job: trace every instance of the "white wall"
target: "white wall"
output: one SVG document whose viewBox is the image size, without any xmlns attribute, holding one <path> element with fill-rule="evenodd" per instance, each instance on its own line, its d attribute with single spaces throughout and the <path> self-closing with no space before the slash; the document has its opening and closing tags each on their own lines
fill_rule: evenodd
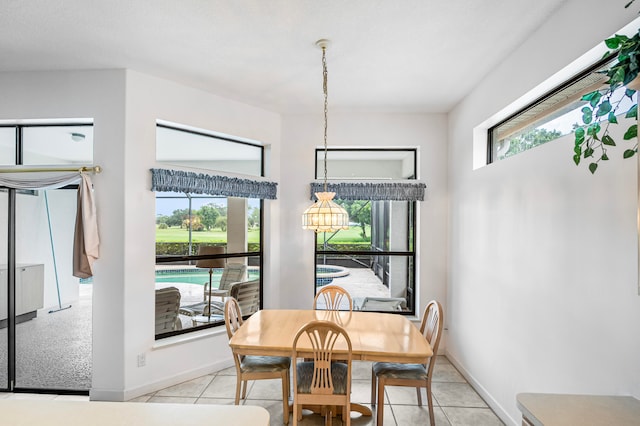
<svg viewBox="0 0 640 426">
<path fill-rule="evenodd" d="M 127 70 L 127 117 L 124 172 L 126 179 L 124 191 L 125 227 L 124 256 L 126 306 L 124 314 L 127 326 L 125 336 L 125 399 L 233 365 L 227 335 L 223 328 L 198 332 L 154 342 L 155 194 L 150 191 L 150 168 L 163 166 L 155 162 L 156 120 L 160 119 L 259 141 L 270 146 L 271 150 L 277 152 L 280 135 L 280 119 L 276 114 L 220 98 L 204 92 Z M 265 300 L 271 297 L 273 278 L 271 265 L 265 262 L 264 278 Z M 273 221 L 268 207 L 274 201 L 265 201 L 265 227 Z M 139 368 L 136 363 L 138 354 L 145 354 L 147 366 Z M 264 250 L 270 251 L 270 240 L 266 238 Z M 273 172 L 271 178 L 277 180 L 277 174 Z M 197 340 L 193 336 L 203 336 Z"/>
<path fill-rule="evenodd" d="M 447 178 L 446 173 L 447 143 L 446 116 L 433 114 L 404 114 L 329 112 L 328 147 L 418 147 L 419 178 L 427 184 L 426 201 L 419 203 L 418 240 L 418 273 L 417 277 L 418 301 L 418 313 L 430 299 L 447 300 L 445 287 L 446 275 Z M 323 144 L 323 118 L 321 114 L 292 114 L 283 116 L 282 139 L 282 167 L 280 183 L 280 202 L 282 206 L 280 218 L 281 240 L 280 262 L 282 290 L 277 305 L 283 308 L 307 308 L 312 305 L 314 294 L 314 233 L 301 228 L 301 214 L 311 203 L 309 196 L 309 184 L 314 178 L 314 150 Z"/>
<path fill-rule="evenodd" d="M 450 243 L 447 313 L 447 353 L 482 394 L 507 424 L 519 424 L 520 414 L 516 407 L 517 392 L 616 394 L 640 396 L 640 298 L 638 294 L 636 213 L 637 209 L 637 160 L 620 160 L 621 150 L 592 177 L 584 165 L 578 168 L 573 164 L 571 136 L 542 146 L 498 163 L 473 170 L 474 128 L 522 96 L 635 18 L 636 11 L 623 9 L 624 1 L 608 2 L 571 0 L 486 77 L 449 115 L 450 149 L 449 153 Z"/>
<path fill-rule="evenodd" d="M 276 114 L 220 98 L 210 94 L 130 71 L 111 70 L 87 72 L 0 73 L 0 92 L 4 94 L 0 107 L 0 120 L 64 118 L 94 118 L 94 163 L 103 166 L 103 172 L 93 177 L 101 241 L 100 258 L 94 266 L 93 313 L 93 373 L 91 399 L 124 400 L 232 365 L 225 330 L 205 331 L 163 340 L 159 345 L 154 340 L 155 197 L 150 190 L 150 168 L 160 166 L 155 163 L 155 134 L 156 118 L 261 141 L 267 144 L 271 163 L 268 168 L 272 179 L 278 181 L 279 159 L 280 119 Z M 273 292 L 277 290 L 278 270 L 270 266 L 278 246 L 276 231 L 278 226 L 276 202 L 265 201 L 265 266 L 265 306 L 272 306 Z M 146 355 L 146 367 L 137 367 L 137 357 L 140 353 Z M 43 251 L 50 249 L 43 244 Z"/>
</svg>

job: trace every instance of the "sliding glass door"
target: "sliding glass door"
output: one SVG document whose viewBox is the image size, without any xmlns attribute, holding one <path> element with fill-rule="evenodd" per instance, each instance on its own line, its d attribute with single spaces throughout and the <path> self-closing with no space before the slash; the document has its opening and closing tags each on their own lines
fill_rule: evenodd
<svg viewBox="0 0 640 426">
<path fill-rule="evenodd" d="M 0 323 L 0 388 L 17 392 L 88 393 L 91 386 L 91 311 L 92 285 L 90 280 L 82 281 L 72 275 L 72 259 L 77 187 L 71 186 L 66 188 L 43 190 L 19 190 L 0 188 L 0 286 L 0 313 L 7 319 Z M 22 125 L 13 127 L 14 134 L 13 145 L 6 143 L 7 148 L 14 147 L 14 159 L 0 153 L 0 166 L 22 165 L 26 167 L 42 167 L 92 163 L 92 125 Z M 5 128 L 0 128 L 0 135 Z"/>
</svg>

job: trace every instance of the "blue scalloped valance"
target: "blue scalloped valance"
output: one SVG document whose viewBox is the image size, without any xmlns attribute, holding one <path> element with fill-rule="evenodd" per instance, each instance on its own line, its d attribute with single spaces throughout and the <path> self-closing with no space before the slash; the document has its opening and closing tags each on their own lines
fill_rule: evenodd
<svg viewBox="0 0 640 426">
<path fill-rule="evenodd" d="M 224 176 L 165 169 L 155 169 L 151 169 L 152 175 L 152 185 L 151 190 L 161 192 L 184 192 L 188 193 L 249 198 L 272 199 L 276 199 L 277 191 L 277 183 L 266 181 L 260 181 L 230 177 Z"/>
<path fill-rule="evenodd" d="M 380 200 L 403 201 L 423 201 L 426 187 L 424 183 L 416 181 L 412 182 L 390 182 L 341 182 L 327 183 L 327 191 L 336 193 L 335 199 L 348 200 Z M 323 182 L 311 182 L 311 200 L 315 199 L 314 193 L 323 191 Z"/>
</svg>

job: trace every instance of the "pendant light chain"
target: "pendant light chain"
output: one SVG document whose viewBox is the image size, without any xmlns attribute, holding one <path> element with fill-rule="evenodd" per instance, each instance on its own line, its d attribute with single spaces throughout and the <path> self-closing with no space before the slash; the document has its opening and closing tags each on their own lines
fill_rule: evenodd
<svg viewBox="0 0 640 426">
<path fill-rule="evenodd" d="M 302 216 L 302 224 L 304 229 L 312 230 L 317 233 L 322 232 L 336 232 L 340 230 L 349 228 L 349 219 L 348 212 L 341 206 L 332 200 L 336 193 L 328 191 L 327 175 L 328 131 L 328 75 L 326 57 L 326 48 L 329 41 L 325 39 L 316 41 L 316 45 L 322 49 L 323 81 L 324 107 L 324 169 L 323 192 L 316 192 L 315 196 L 317 200 L 314 204 L 305 210 Z"/>
<path fill-rule="evenodd" d="M 324 106 L 324 180 L 323 191 L 327 193 L 327 147 L 328 113 L 328 86 L 327 82 L 328 78 L 328 73 L 326 59 L 326 48 L 324 45 L 322 48 L 323 80 Z"/>
</svg>

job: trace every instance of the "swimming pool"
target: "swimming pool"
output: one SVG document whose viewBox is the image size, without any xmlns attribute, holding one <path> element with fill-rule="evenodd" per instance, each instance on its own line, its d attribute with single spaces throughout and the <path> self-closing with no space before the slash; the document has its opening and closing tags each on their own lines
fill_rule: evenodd
<svg viewBox="0 0 640 426">
<path fill-rule="evenodd" d="M 155 283 L 175 283 L 196 284 L 203 285 L 209 281 L 209 273 L 208 269 L 203 269 L 186 268 L 182 269 L 176 269 L 156 270 L 156 274 Z M 212 283 L 215 284 L 219 283 L 223 270 L 222 268 L 213 268 Z M 248 279 L 251 280 L 256 279 L 260 277 L 260 272 L 258 268 L 248 268 Z"/>
<path fill-rule="evenodd" d="M 208 269 L 200 268 L 184 268 L 182 269 L 164 269 L 156 270 L 155 279 L 155 283 L 179 283 L 203 285 L 209 281 L 209 276 Z M 349 275 L 349 269 L 334 265 L 316 265 L 316 286 L 321 286 L 326 285 L 332 282 L 334 278 L 343 277 Z M 260 277 L 260 270 L 255 267 L 248 267 L 248 280 L 257 279 Z M 213 268 L 212 283 L 215 284 L 219 283 L 223 269 L 221 268 Z M 92 278 L 80 279 L 80 284 L 88 284 L 92 283 Z"/>
<path fill-rule="evenodd" d="M 347 268 L 335 265 L 316 265 L 316 286 L 323 286 L 331 283 L 335 277 L 336 278 L 343 277 L 349 275 L 349 269 Z"/>
</svg>

